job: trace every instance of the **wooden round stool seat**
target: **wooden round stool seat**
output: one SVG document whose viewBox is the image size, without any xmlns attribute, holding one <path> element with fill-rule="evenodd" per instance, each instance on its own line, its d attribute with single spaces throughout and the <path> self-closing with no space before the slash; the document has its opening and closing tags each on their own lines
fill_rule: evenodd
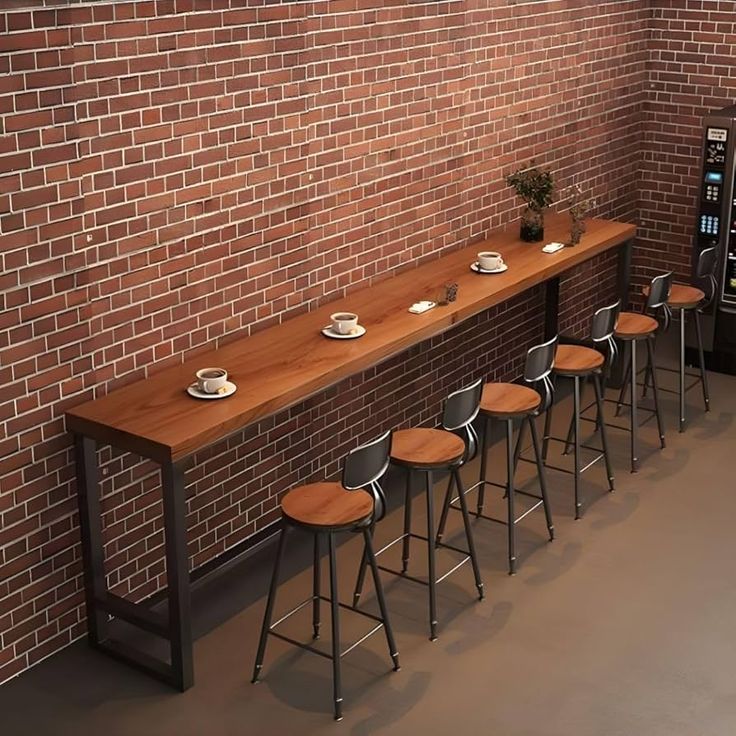
<svg viewBox="0 0 736 736">
<path fill-rule="evenodd" d="M 289 491 L 282 500 L 281 505 L 282 514 L 289 520 L 297 524 L 328 529 L 350 528 L 368 520 L 372 517 L 374 509 L 374 501 L 371 495 L 363 490 L 347 490 L 338 482 L 321 482 L 297 487 Z"/>
<path fill-rule="evenodd" d="M 695 287 L 683 284 L 676 283 L 672 285 L 670 296 L 668 300 L 668 305 L 673 308 L 680 309 L 695 309 L 705 298 L 705 293 L 701 290 Z"/>
<path fill-rule="evenodd" d="M 579 345 L 561 345 L 556 348 L 553 371 L 559 375 L 572 376 L 581 376 L 600 371 L 604 365 L 605 359 L 601 353 L 594 349 Z"/>
<path fill-rule="evenodd" d="M 701 289 L 685 284 L 674 283 L 671 288 L 670 295 L 667 301 L 668 306 L 674 309 L 695 309 L 705 298 L 705 294 Z M 649 286 L 645 286 L 642 291 L 646 297 L 649 293 Z"/>
<path fill-rule="evenodd" d="M 537 410 L 541 403 L 541 397 L 535 390 L 526 386 L 509 383 L 488 383 L 483 388 L 480 405 L 480 411 L 487 415 L 498 418 L 508 418 L 528 415 Z"/>
<path fill-rule="evenodd" d="M 659 326 L 657 321 L 653 318 L 643 314 L 628 312 L 621 312 L 619 315 L 614 335 L 623 340 L 635 340 L 646 339 L 656 332 Z"/>
<path fill-rule="evenodd" d="M 414 428 L 395 431 L 392 436 L 391 461 L 398 464 L 416 468 L 440 468 L 452 465 L 461 459 L 465 453 L 465 442 L 458 436 L 446 430 L 426 428 Z"/>
</svg>

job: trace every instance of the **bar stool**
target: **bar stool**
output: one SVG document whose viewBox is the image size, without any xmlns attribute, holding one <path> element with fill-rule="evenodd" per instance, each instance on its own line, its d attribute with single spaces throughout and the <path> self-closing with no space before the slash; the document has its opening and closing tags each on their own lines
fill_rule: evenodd
<svg viewBox="0 0 736 736">
<path fill-rule="evenodd" d="M 677 393 L 665 387 L 660 390 L 679 394 L 679 431 L 683 433 L 686 421 L 685 404 L 685 393 L 700 382 L 702 388 L 705 411 L 709 411 L 709 395 L 705 365 L 700 315 L 711 303 L 716 293 L 717 283 L 715 276 L 717 261 L 717 249 L 712 247 L 702 251 L 699 256 L 696 268 L 696 278 L 707 283 L 708 295 L 702 290 L 692 285 L 673 283 L 667 303 L 667 307 L 678 312 L 679 329 L 679 363 L 677 371 L 679 375 L 679 384 Z M 686 316 L 689 312 L 693 315 L 699 358 L 699 375 L 685 372 L 685 338 Z M 648 386 L 653 366 L 648 363 L 644 383 L 644 396 Z M 695 379 L 689 386 L 685 386 L 685 376 Z M 676 372 L 672 369 L 659 366 L 657 370 Z M 648 297 L 650 287 L 644 287 L 643 292 Z"/>
<path fill-rule="evenodd" d="M 436 586 L 470 559 L 480 600 L 484 595 L 462 483 L 459 468 L 474 456 L 477 448 L 477 439 L 472 423 L 478 413 L 483 380 L 478 380 L 470 386 L 452 393 L 445 401 L 440 429 L 416 428 L 394 431 L 390 462 L 407 470 L 403 534 L 387 544 L 375 554 L 379 555 L 402 540 L 402 570 L 398 571 L 378 565 L 380 569 L 428 586 L 429 598 L 430 641 L 435 641 L 437 624 Z M 451 478 L 461 491 L 461 503 L 467 550 L 444 543 L 435 544 L 433 472 L 449 471 Z M 427 536 L 411 532 L 411 492 L 412 478 L 418 474 L 424 474 L 427 515 Z M 428 562 L 428 580 L 407 574 L 411 538 L 421 539 L 427 542 Z M 464 559 L 437 579 L 436 573 L 436 545 L 464 554 Z M 358 574 L 353 602 L 356 606 L 361 593 L 365 574 L 366 559 L 364 555 Z"/>
<path fill-rule="evenodd" d="M 345 459 L 341 483 L 331 482 L 315 483 L 291 489 L 281 501 L 282 524 L 255 663 L 252 682 L 257 683 L 261 672 L 268 635 L 274 636 L 292 644 L 332 660 L 333 672 L 334 718 L 340 721 L 342 717 L 342 700 L 340 659 L 365 639 L 380 629 L 384 629 L 394 670 L 399 670 L 399 659 L 389 619 L 372 544 L 370 529 L 385 515 L 385 497 L 379 482 L 388 468 L 391 443 L 391 431 L 373 441 L 351 451 Z M 355 611 L 376 622 L 376 626 L 365 636 L 342 652 L 340 651 L 339 608 L 356 609 L 338 601 L 335 534 L 348 531 L 362 533 L 365 547 L 364 557 L 371 568 L 381 617 L 361 611 Z M 271 625 L 287 531 L 292 528 L 301 529 L 313 534 L 313 594 Z M 312 608 L 313 638 L 319 639 L 321 601 L 329 601 L 331 609 L 332 648 L 329 654 L 273 630 L 285 620 L 311 602 Z M 320 582 L 320 538 L 327 536 L 329 554 L 330 598 L 322 596 Z"/>
<path fill-rule="evenodd" d="M 531 348 L 527 353 L 523 380 L 531 384 L 541 383 L 544 391 L 544 399 L 534 388 L 512 383 L 489 383 L 484 385 L 480 405 L 480 414 L 483 419 L 479 481 L 465 492 L 458 488 L 458 497 L 463 505 L 463 494 L 479 487 L 476 516 L 508 526 L 508 546 L 509 574 L 514 575 L 516 570 L 515 525 L 541 505 L 544 509 L 550 541 L 554 539 L 554 528 L 547 496 L 544 469 L 538 436 L 534 419 L 548 408 L 552 400 L 553 388 L 549 377 L 553 366 L 557 336 L 542 344 Z M 492 420 L 505 421 L 506 428 L 507 483 L 503 485 L 486 479 L 488 444 L 490 436 L 490 424 Z M 541 494 L 540 496 L 514 488 L 514 478 L 523 440 L 525 421 L 530 428 L 534 449 Z M 505 489 L 507 503 L 507 521 L 483 514 L 485 484 Z M 515 513 L 515 494 L 520 494 L 538 500 L 533 506 L 516 518 Z M 438 542 L 442 537 L 449 508 L 454 508 L 450 489 L 448 487 L 438 533 Z M 513 423 L 517 419 L 521 421 L 516 447 L 513 451 Z"/>
<path fill-rule="evenodd" d="M 558 346 L 555 354 L 552 378 L 554 388 L 559 377 L 573 378 L 573 413 L 567 435 L 563 454 L 568 454 L 571 444 L 574 452 L 574 470 L 553 466 L 546 462 L 549 440 L 564 441 L 550 435 L 553 403 L 546 412 L 542 455 L 546 467 L 574 475 L 574 490 L 575 520 L 581 518 L 580 475 L 603 457 L 605 463 L 610 492 L 614 491 L 614 477 L 609 456 L 603 411 L 604 382 L 607 370 L 616 358 L 618 350 L 613 338 L 620 305 L 618 301 L 611 305 L 597 310 L 593 315 L 591 327 L 591 338 L 594 344 L 607 347 L 607 357 L 600 351 L 586 346 L 566 344 Z M 580 443 L 580 423 L 584 418 L 583 413 L 588 407 L 581 411 L 581 382 L 591 379 L 594 387 L 597 412 L 596 427 L 600 431 L 602 448 L 594 447 Z M 581 469 L 580 447 L 600 453 L 590 462 Z"/>
<path fill-rule="evenodd" d="M 631 473 L 637 472 L 639 467 L 638 448 L 638 411 L 636 391 L 637 367 L 637 342 L 644 341 L 646 345 L 649 364 L 654 365 L 654 340 L 659 329 L 659 322 L 645 313 L 648 311 L 663 310 L 665 330 L 670 319 L 667 303 L 671 288 L 672 271 L 655 277 L 651 281 L 643 313 L 620 312 L 614 336 L 630 346 L 630 360 L 625 372 L 617 404 L 616 415 L 625 404 L 625 396 L 627 385 L 630 379 L 631 400 L 629 404 L 630 410 L 630 428 L 613 425 L 621 429 L 629 429 L 631 434 Z M 661 449 L 665 447 L 664 428 L 659 403 L 656 373 L 652 370 L 652 382 L 654 405 L 653 413 L 657 419 Z"/>
</svg>

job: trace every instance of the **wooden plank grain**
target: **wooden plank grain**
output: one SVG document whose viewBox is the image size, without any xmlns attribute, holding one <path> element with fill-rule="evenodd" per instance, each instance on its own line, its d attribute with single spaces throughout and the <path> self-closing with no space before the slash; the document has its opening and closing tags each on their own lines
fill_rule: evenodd
<svg viewBox="0 0 736 736">
<path fill-rule="evenodd" d="M 66 412 L 67 429 L 162 462 L 181 459 L 250 424 L 298 402 L 348 376 L 375 365 L 421 341 L 450 329 L 453 325 L 506 300 L 634 237 L 634 225 L 592 219 L 580 245 L 550 254 L 541 253 L 541 244 L 521 243 L 513 230 L 494 234 L 485 241 L 438 258 L 263 331 L 241 339 L 71 409 Z M 198 400 L 185 394 L 197 368 L 212 365 L 226 368 L 237 387 L 236 393 L 223 400 Z M 329 314 L 338 311 L 355 311 L 368 332 L 355 340 L 332 340 L 320 335 L 320 329 L 329 323 Z M 414 301 L 433 298 L 448 280 L 459 284 L 457 301 L 416 316 L 406 311 Z M 477 275 L 468 268 L 479 250 L 501 251 L 509 270 L 497 275 Z M 564 240 L 568 227 L 567 215 L 551 214 L 545 226 L 550 240 Z"/>
</svg>

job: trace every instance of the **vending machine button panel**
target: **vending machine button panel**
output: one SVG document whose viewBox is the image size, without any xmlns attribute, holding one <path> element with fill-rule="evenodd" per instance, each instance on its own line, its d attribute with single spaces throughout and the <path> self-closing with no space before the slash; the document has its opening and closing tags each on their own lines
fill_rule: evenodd
<svg viewBox="0 0 736 736">
<path fill-rule="evenodd" d="M 719 218 L 717 215 L 701 214 L 699 224 L 699 234 L 717 236 L 719 233 Z"/>
</svg>

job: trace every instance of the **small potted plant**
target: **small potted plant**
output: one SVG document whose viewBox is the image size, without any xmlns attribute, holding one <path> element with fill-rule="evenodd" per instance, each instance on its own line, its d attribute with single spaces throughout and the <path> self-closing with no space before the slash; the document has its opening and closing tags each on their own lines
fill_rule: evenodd
<svg viewBox="0 0 736 736">
<path fill-rule="evenodd" d="M 533 161 L 528 165 L 506 176 L 506 181 L 527 204 L 522 216 L 520 231 L 520 239 L 527 242 L 541 241 L 544 237 L 544 212 L 553 201 L 554 181 L 551 171 L 538 168 Z"/>
<path fill-rule="evenodd" d="M 580 242 L 582 235 L 586 230 L 585 217 L 596 204 L 595 199 L 586 196 L 580 186 L 575 185 L 570 188 L 569 195 L 570 204 L 569 208 L 569 212 L 571 220 L 571 227 L 570 240 L 567 244 L 572 246 L 576 245 Z"/>
</svg>

